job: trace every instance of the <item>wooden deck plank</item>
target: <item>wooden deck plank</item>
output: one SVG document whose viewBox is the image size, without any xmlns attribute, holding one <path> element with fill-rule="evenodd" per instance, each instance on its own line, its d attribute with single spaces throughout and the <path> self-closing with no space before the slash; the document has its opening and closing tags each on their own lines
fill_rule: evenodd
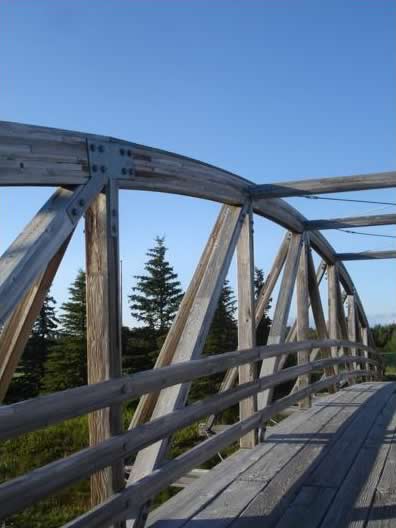
<svg viewBox="0 0 396 528">
<path fill-rule="evenodd" d="M 260 444 L 253 450 L 241 450 L 234 454 L 218 465 L 207 474 L 180 492 L 150 514 L 146 525 L 150 527 L 161 528 L 171 527 L 178 528 L 183 525 L 210 502 L 243 472 L 265 455 L 270 450 L 277 444 L 271 442 L 271 436 L 290 433 L 316 414 L 322 412 L 326 405 L 340 399 L 348 390 L 324 398 L 320 397 L 315 398 L 312 408 L 307 411 L 296 413 L 284 420 L 278 425 L 268 429 L 268 436 L 265 443 Z M 353 393 L 350 390 L 351 398 Z"/>
<path fill-rule="evenodd" d="M 291 457 L 284 466 L 250 504 L 237 520 L 231 525 L 239 528 L 245 525 L 248 518 L 250 528 L 258 527 L 263 528 L 275 526 L 300 488 L 304 483 L 309 471 L 319 464 L 324 455 L 348 426 L 350 422 L 357 419 L 354 415 L 360 414 L 362 405 L 370 396 L 369 388 L 362 387 L 350 401 L 340 402 L 340 407 L 334 405 L 332 417 L 319 428 L 316 435 L 308 439 L 307 443 L 294 453 L 290 445 L 285 446 Z M 309 421 L 305 429 L 309 431 Z M 355 407 L 354 403 L 360 406 Z"/>
<path fill-rule="evenodd" d="M 393 434 L 396 424 L 396 396 L 393 395 L 377 418 L 365 441 L 363 446 L 340 488 L 316 486 L 304 486 L 297 495 L 277 526 L 277 528 L 287 528 L 293 524 L 307 528 L 347 528 L 363 528 L 368 514 L 368 508 L 370 504 L 389 449 L 389 443 L 384 443 L 384 435 Z"/>
</svg>

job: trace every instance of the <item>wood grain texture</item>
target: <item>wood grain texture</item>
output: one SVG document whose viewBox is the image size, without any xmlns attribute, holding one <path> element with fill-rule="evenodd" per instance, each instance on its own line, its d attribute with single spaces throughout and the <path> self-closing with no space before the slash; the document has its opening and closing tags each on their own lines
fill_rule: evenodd
<svg viewBox="0 0 396 528">
<path fill-rule="evenodd" d="M 291 303 L 298 267 L 302 244 L 302 237 L 298 234 L 293 234 L 291 240 L 284 269 L 279 293 L 267 344 L 278 344 L 284 342 L 286 336 L 287 326 Z M 279 358 L 274 358 L 269 360 L 264 360 L 261 367 L 260 376 L 265 376 L 278 370 Z M 272 398 L 272 391 L 266 391 L 258 396 L 258 408 L 261 409 L 268 405 Z"/>
<path fill-rule="evenodd" d="M 393 225 L 396 224 L 396 215 L 392 214 L 387 214 L 383 215 L 377 215 L 367 216 L 351 217 L 328 219 L 311 220 L 304 223 L 305 230 L 319 230 L 334 229 L 351 228 L 371 226 Z"/>
<path fill-rule="evenodd" d="M 5 397 L 14 374 L 31 333 L 33 325 L 40 311 L 46 296 L 51 286 L 52 282 L 61 262 L 71 237 L 71 234 L 65 241 L 49 263 L 47 268 L 32 287 L 28 291 L 7 321 L 0 335 L 0 402 Z"/>
<path fill-rule="evenodd" d="M 226 217 L 226 206 L 222 206 L 215 224 L 187 290 L 181 302 L 176 316 L 169 331 L 156 361 L 154 368 L 157 369 L 169 365 L 172 361 L 190 311 L 196 297 L 198 289 L 208 265 L 209 259 L 213 251 L 219 232 L 223 228 Z M 157 401 L 159 393 L 151 393 L 142 397 L 134 414 L 129 429 L 148 420 L 151 416 Z"/>
<path fill-rule="evenodd" d="M 87 329 L 87 359 L 88 383 L 93 384 L 121 376 L 121 326 L 119 288 L 118 195 L 118 190 L 110 183 L 103 193 L 99 194 L 87 211 L 85 221 L 86 255 Z M 118 434 L 122 431 L 121 406 L 116 404 L 88 415 L 90 445 L 95 446 L 114 435 Z M 91 476 L 91 502 L 93 507 L 107 499 L 124 486 L 124 469 L 122 460 L 110 467 Z"/>
<path fill-rule="evenodd" d="M 297 276 L 296 291 L 297 313 L 297 341 L 305 341 L 309 335 L 309 305 L 308 301 L 309 297 L 308 288 L 308 270 L 309 248 L 309 237 L 304 232 L 302 244 L 302 249 L 300 255 L 299 266 Z M 310 359 L 310 350 L 303 350 L 297 353 L 297 364 L 303 364 L 308 363 Z M 302 389 L 310 384 L 309 374 L 305 374 L 297 379 L 298 388 Z M 311 401 L 309 396 L 298 403 L 301 410 L 311 406 Z"/>
<path fill-rule="evenodd" d="M 336 259 L 342 261 L 350 261 L 367 260 L 390 259 L 396 259 L 396 251 L 390 250 L 388 251 L 364 251 L 356 253 L 336 253 Z"/>
<path fill-rule="evenodd" d="M 252 210 L 250 207 L 246 216 L 245 216 L 237 245 L 237 276 L 238 298 L 238 349 L 254 348 L 256 339 L 254 285 L 254 258 L 253 235 L 253 215 Z M 257 397 L 255 395 L 247 399 L 241 401 L 239 405 L 240 420 L 243 420 L 253 415 L 257 410 Z M 256 363 L 249 363 L 239 367 L 239 384 L 247 383 L 254 380 L 257 376 L 257 367 Z M 257 432 L 254 430 L 240 438 L 240 448 L 253 448 L 257 442 Z"/>
</svg>

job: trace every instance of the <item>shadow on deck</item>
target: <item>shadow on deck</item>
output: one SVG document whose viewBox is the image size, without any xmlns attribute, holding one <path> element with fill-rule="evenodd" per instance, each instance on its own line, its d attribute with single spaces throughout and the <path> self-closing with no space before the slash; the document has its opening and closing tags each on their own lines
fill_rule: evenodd
<svg viewBox="0 0 396 528">
<path fill-rule="evenodd" d="M 153 512 L 147 525 L 156 528 L 224 528 L 230 526 L 238 528 L 297 527 L 310 528 L 367 527 L 372 528 L 396 526 L 396 382 L 382 383 L 365 383 L 347 388 L 337 394 L 315 400 L 311 409 L 294 414 L 268 431 L 266 441 L 252 450 L 240 450 Z"/>
</svg>

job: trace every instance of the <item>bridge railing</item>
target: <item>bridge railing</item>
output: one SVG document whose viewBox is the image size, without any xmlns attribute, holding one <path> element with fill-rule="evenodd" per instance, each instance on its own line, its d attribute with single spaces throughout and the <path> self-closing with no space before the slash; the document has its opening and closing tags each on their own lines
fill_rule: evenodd
<svg viewBox="0 0 396 528">
<path fill-rule="evenodd" d="M 380 377 L 382 370 L 381 358 L 375 355 L 375 345 L 361 300 L 342 259 L 395 258 L 394 252 L 365 252 L 357 254 L 337 254 L 318 229 L 395 224 L 396 215 L 388 215 L 309 221 L 279 196 L 286 196 L 396 187 L 396 172 L 260 186 L 229 172 L 186 157 L 113 138 L 21 124 L 0 122 L 0 186 L 54 186 L 56 191 L 0 258 L 0 400 L 4 399 L 36 319 L 79 221 L 85 216 L 87 316 L 87 361 L 89 386 L 0 408 L 0 438 L 7 438 L 89 412 L 90 448 L 0 486 L 0 518 L 90 474 L 93 511 L 68 526 L 105 526 L 127 518 L 136 519 L 135 528 L 144 524 L 148 500 L 159 490 L 236 439 L 244 449 L 257 445 L 259 427 L 276 412 L 299 401 L 300 408 L 309 407 L 311 394 L 326 389 L 333 392 L 342 381 L 353 383 L 365 377 Z M 119 191 L 123 189 L 173 193 L 211 200 L 223 205 L 152 371 L 122 378 L 119 255 Z M 234 252 L 237 260 L 238 314 L 238 352 L 202 359 L 202 352 Z M 239 422 L 164 465 L 172 432 L 207 416 L 206 428 L 210 430 L 220 410 L 239 402 Z M 255 215 L 263 216 L 286 229 L 285 236 L 257 299 L 254 288 L 254 236 L 253 223 Z M 192 379 L 226 370 L 219 394 L 185 408 Z M 256 330 L 268 307 L 278 282 L 279 288 L 266 347 L 256 347 Z M 141 396 L 128 432 L 122 432 L 122 402 Z M 291 394 L 272 404 L 273 388 L 288 380 L 295 380 Z M 328 311 L 323 308 L 319 285 L 326 274 L 328 281 Z M 125 490 L 124 458 L 137 453 Z M 288 328 L 294 291 L 297 303 L 297 320 Z M 309 342 L 310 322 L 311 309 L 318 340 Z M 289 354 L 297 354 L 297 366 L 284 369 Z M 322 372 L 324 377 L 312 383 L 311 373 Z M 322 260 L 315 271 L 313 252 Z"/>
<path fill-rule="evenodd" d="M 366 356 L 344 355 L 339 357 L 321 359 L 287 368 L 281 371 L 238 386 L 155 419 L 109 439 L 101 443 L 54 462 L 0 485 L 0 500 L 2 516 L 9 516 L 60 490 L 134 454 L 185 427 L 214 413 L 219 413 L 247 398 L 303 375 L 322 372 L 326 369 L 338 367 L 340 373 L 322 379 L 279 400 L 231 426 L 227 430 L 212 437 L 175 459 L 129 486 L 92 511 L 71 522 L 67 526 L 105 526 L 119 520 L 124 520 L 151 498 L 191 470 L 248 433 L 263 427 L 266 421 L 287 407 L 303 399 L 354 377 L 365 378 L 374 376 L 372 368 L 378 365 L 377 361 Z M 332 346 L 350 350 L 356 347 L 356 342 L 332 340 L 310 341 L 260 347 L 227 353 L 139 373 L 114 380 L 68 390 L 0 408 L 0 439 L 7 439 L 74 417 L 135 398 L 148 392 L 159 391 L 167 387 L 217 373 L 226 369 L 260 361 L 266 358 L 298 353 L 302 350 L 326 349 Z M 360 344 L 358 348 L 375 355 L 375 351 L 370 347 Z M 361 369 L 351 369 L 351 365 L 363 365 Z"/>
</svg>

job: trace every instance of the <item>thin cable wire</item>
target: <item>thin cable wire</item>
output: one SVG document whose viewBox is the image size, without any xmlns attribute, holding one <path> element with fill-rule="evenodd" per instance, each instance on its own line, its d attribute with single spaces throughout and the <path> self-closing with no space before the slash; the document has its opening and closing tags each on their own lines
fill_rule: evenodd
<svg viewBox="0 0 396 528">
<path fill-rule="evenodd" d="M 396 237 L 395 235 L 378 234 L 374 233 L 360 232 L 352 230 L 339 228 L 337 230 L 345 233 L 352 234 L 367 236 L 380 237 L 390 238 L 395 239 Z"/>
<path fill-rule="evenodd" d="M 383 205 L 396 206 L 396 202 L 385 202 L 366 200 L 351 199 L 341 198 L 337 198 L 325 197 L 314 195 L 306 195 L 301 197 L 308 199 L 310 199 L 337 201 L 346 202 L 363 203 L 370 204 Z"/>
</svg>

